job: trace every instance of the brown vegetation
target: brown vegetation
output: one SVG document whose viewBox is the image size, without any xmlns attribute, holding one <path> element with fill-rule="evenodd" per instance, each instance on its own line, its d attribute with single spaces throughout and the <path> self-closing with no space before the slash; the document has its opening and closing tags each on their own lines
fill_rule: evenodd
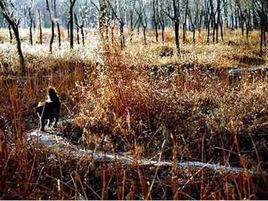
<svg viewBox="0 0 268 201">
<path fill-rule="evenodd" d="M 226 76 L 210 73 L 202 73 L 202 70 L 221 69 L 240 63 L 242 67 L 249 67 L 236 59 L 245 54 L 247 64 L 254 65 L 267 64 L 267 56 L 262 56 L 262 62 L 252 59 L 249 52 L 255 50 L 257 43 L 250 44 L 250 48 L 240 40 L 238 46 L 222 43 L 216 45 L 198 44 L 186 44 L 181 47 L 182 55 L 170 55 L 166 58 L 159 55 L 159 44 L 150 43 L 146 46 L 139 44 L 127 46 L 125 50 L 121 50 L 119 42 L 112 45 L 102 44 L 100 53 L 102 58 L 102 63 L 86 58 L 71 57 L 68 53 L 62 56 L 35 56 L 26 53 L 28 72 L 25 78 L 14 79 L 16 62 L 1 54 L 1 67 L 5 61 L 7 71 L 0 71 L 0 104 L 6 106 L 0 108 L 0 177 L 0 197 L 4 199 L 152 199 L 259 199 L 267 198 L 267 161 L 268 101 L 268 90 L 267 78 L 260 77 L 251 82 L 246 76 L 231 86 Z M 62 98 L 64 119 L 73 119 L 58 129 L 74 143 L 87 148 L 105 152 L 115 153 L 120 152 L 131 155 L 135 158 L 150 158 L 173 161 L 173 167 L 146 167 L 138 164 L 126 165 L 120 162 L 108 163 L 104 158 L 101 163 L 89 157 L 77 160 L 67 156 L 60 152 L 53 152 L 44 146 L 27 142 L 27 132 L 37 126 L 33 112 L 33 104 L 45 95 L 39 91 L 49 85 L 54 85 Z M 205 168 L 197 170 L 177 168 L 176 161 L 199 161 L 243 168 L 244 172 L 235 174 L 220 172 L 212 172 Z M 160 76 L 150 76 L 157 70 L 170 65 Z M 76 49 L 77 55 L 82 54 L 86 49 Z M 255 174 L 251 174 L 249 170 L 254 170 Z"/>
</svg>

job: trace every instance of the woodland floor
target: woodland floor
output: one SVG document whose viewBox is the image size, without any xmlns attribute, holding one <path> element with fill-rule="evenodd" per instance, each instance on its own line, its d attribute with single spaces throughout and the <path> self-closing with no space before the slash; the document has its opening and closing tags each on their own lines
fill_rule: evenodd
<svg viewBox="0 0 268 201">
<path fill-rule="evenodd" d="M 17 77 L 19 65 L 14 44 L 9 44 L 3 29 L 0 33 L 0 67 L 0 173 L 0 199 L 260 199 L 267 198 L 268 180 L 267 172 L 268 142 L 268 90 L 267 73 L 268 59 L 267 54 L 258 54 L 258 32 L 252 32 L 249 42 L 237 32 L 228 31 L 224 41 L 217 44 L 206 44 L 203 31 L 198 37 L 196 44 L 192 44 L 189 32 L 187 44 L 182 44 L 180 56 L 175 54 L 174 41 L 171 30 L 167 31 L 165 45 L 154 42 L 153 32 L 148 33 L 147 45 L 143 44 L 141 36 L 135 35 L 131 44 L 127 36 L 127 47 L 122 51 L 116 39 L 114 44 L 100 41 L 98 35 L 91 30 L 87 30 L 86 45 L 77 45 L 70 51 L 66 40 L 60 50 L 55 42 L 53 55 L 49 53 L 47 44 L 31 46 L 27 44 L 27 34 L 23 35 L 23 51 L 26 57 L 28 71 L 25 77 Z M 62 100 L 61 123 L 57 129 L 47 129 L 46 133 L 38 133 L 38 120 L 34 112 L 35 105 L 45 97 L 45 88 L 51 85 L 56 87 Z"/>
</svg>

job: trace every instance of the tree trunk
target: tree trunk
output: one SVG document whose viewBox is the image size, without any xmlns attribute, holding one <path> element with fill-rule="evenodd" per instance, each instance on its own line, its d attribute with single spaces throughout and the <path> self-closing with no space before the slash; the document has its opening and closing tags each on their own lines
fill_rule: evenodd
<svg viewBox="0 0 268 201">
<path fill-rule="evenodd" d="M 33 46 L 33 36 L 32 27 L 32 23 L 31 21 L 29 29 L 30 35 L 29 40 L 31 45 Z"/>
<path fill-rule="evenodd" d="M 235 24 L 235 29 L 239 28 L 238 27 L 238 21 L 237 17 L 238 19 L 237 9 L 235 7 L 235 14 L 234 18 Z"/>
<path fill-rule="evenodd" d="M 259 13 L 260 21 L 260 51 L 261 53 L 265 52 L 263 50 L 264 45 L 266 48 L 266 38 L 267 22 L 267 18 L 268 2 L 266 5 L 264 1 L 263 1 L 261 5 L 261 8 L 258 13 Z"/>
<path fill-rule="evenodd" d="M 33 31 L 35 34 L 36 30 L 36 21 L 33 21 Z"/>
<path fill-rule="evenodd" d="M 210 41 L 210 25 L 211 17 L 207 12 L 206 18 L 207 18 L 206 22 L 207 34 L 207 43 L 211 42 Z"/>
<path fill-rule="evenodd" d="M 84 26 L 83 24 L 80 28 L 81 29 L 82 43 L 84 47 L 85 45 L 85 39 L 84 30 Z"/>
<path fill-rule="evenodd" d="M 246 22 L 246 39 L 248 43 L 249 41 L 249 36 L 251 25 L 251 19 L 250 10 L 247 10 L 246 13 L 247 17 Z"/>
<path fill-rule="evenodd" d="M 53 45 L 55 34 L 55 24 L 51 10 L 48 0 L 46 0 L 47 10 L 48 10 L 51 23 L 51 36 L 49 46 L 50 53 L 54 52 L 53 51 Z"/>
<path fill-rule="evenodd" d="M 158 41 L 159 36 L 158 31 L 158 26 L 156 22 L 155 24 L 155 33 L 156 41 L 158 44 L 159 39 Z"/>
<path fill-rule="evenodd" d="M 220 23 L 221 19 L 221 10 L 220 5 L 221 7 L 220 0 L 217 0 L 217 16 L 216 31 L 216 43 L 220 42 L 219 41 L 219 28 L 221 21 Z"/>
<path fill-rule="evenodd" d="M 211 28 L 213 29 L 212 32 L 212 38 L 213 36 L 212 40 L 214 44 L 215 40 L 216 26 L 216 10 L 214 13 L 214 4 L 213 0 L 211 0 L 209 1 L 210 5 L 210 10 L 211 8 L 210 15 L 210 20 Z"/>
<path fill-rule="evenodd" d="M 43 42 L 42 31 L 42 27 L 41 14 L 39 9 L 38 8 L 38 12 L 39 24 L 39 41 L 41 45 Z"/>
<path fill-rule="evenodd" d="M 218 21 L 215 25 L 216 35 L 216 43 L 220 42 L 219 41 L 219 26 Z"/>
<path fill-rule="evenodd" d="M 53 45 L 55 34 L 55 24 L 52 18 L 51 25 L 51 33 L 50 46 L 49 44 L 50 49 L 50 53 L 54 52 L 53 51 Z"/>
<path fill-rule="evenodd" d="M 76 36 L 77 40 L 77 44 L 79 45 L 80 44 L 80 40 L 79 29 L 79 24 L 78 19 L 76 14 L 74 14 L 75 23 L 76 27 L 76 32 L 77 38 Z"/>
<path fill-rule="evenodd" d="M 12 45 L 13 37 L 12 30 L 11 29 L 11 25 L 8 25 L 9 33 L 10 42 Z"/>
<path fill-rule="evenodd" d="M 143 26 L 143 32 L 144 44 L 147 45 L 147 41 L 146 32 L 146 26 Z"/>
<path fill-rule="evenodd" d="M 208 21 L 207 28 L 207 43 L 211 42 L 210 41 L 210 21 Z"/>
<path fill-rule="evenodd" d="M 70 39 L 70 24 L 68 20 L 67 25 L 67 35 L 69 41 Z"/>
<path fill-rule="evenodd" d="M 194 45 L 196 42 L 196 31 L 194 27 L 192 35 L 192 41 Z"/>
<path fill-rule="evenodd" d="M 250 30 L 248 26 L 246 29 L 246 39 L 248 43 L 249 41 L 249 34 Z"/>
<path fill-rule="evenodd" d="M 133 20 L 133 9 L 131 9 L 130 14 L 130 42 L 131 44 L 133 40 L 133 36 L 134 27 L 133 23 L 134 25 Z"/>
<path fill-rule="evenodd" d="M 161 34 L 162 40 L 162 44 L 166 43 L 165 42 L 165 26 L 162 26 L 162 30 Z"/>
<path fill-rule="evenodd" d="M 76 27 L 77 41 L 78 46 L 80 43 L 80 39 L 79 30 L 79 26 Z"/>
<path fill-rule="evenodd" d="M 120 39 L 121 49 L 124 49 L 125 45 L 124 30 L 124 23 L 122 22 L 120 22 Z"/>
<path fill-rule="evenodd" d="M 194 24 L 193 27 L 193 42 L 195 45 L 196 41 L 196 36 L 195 38 L 196 34 L 196 30 Z"/>
<path fill-rule="evenodd" d="M 240 24 L 241 28 L 241 33 L 243 37 L 244 35 L 244 22 L 241 18 Z"/>
<path fill-rule="evenodd" d="M 26 73 L 25 61 L 21 46 L 21 43 L 19 33 L 19 29 L 18 25 L 12 24 L 14 25 L 11 25 L 15 36 L 17 47 L 17 51 L 19 56 L 20 64 L 20 73 L 21 75 L 25 75 Z"/>
<path fill-rule="evenodd" d="M 234 17 L 232 13 L 231 18 L 231 27 L 233 30 L 235 25 L 234 24 Z"/>
<path fill-rule="evenodd" d="M 175 38 L 176 49 L 178 54 L 180 53 L 180 49 L 179 38 L 179 22 L 178 24 L 177 19 L 174 24 Z"/>
<path fill-rule="evenodd" d="M 61 34 L 59 22 L 56 23 L 57 27 L 58 37 L 58 43 L 60 49 L 61 47 Z"/>
<path fill-rule="evenodd" d="M 114 42 L 114 29 L 115 29 L 114 25 L 112 25 L 111 30 L 111 37 L 112 45 Z M 132 41 L 132 37 L 131 35 L 131 39 Z M 132 34 L 132 33 L 131 32 L 131 34 Z"/>
<path fill-rule="evenodd" d="M 182 41 L 183 39 L 183 44 L 187 43 L 186 42 L 186 22 L 184 22 L 183 25 L 183 38 Z"/>
<path fill-rule="evenodd" d="M 263 34 L 263 36 L 264 46 L 267 47 L 266 38 L 266 31 L 264 29 Z"/>
<path fill-rule="evenodd" d="M 176 49 L 178 54 L 180 54 L 180 50 L 179 37 L 179 0 L 173 0 L 173 4 L 174 16 L 174 27 L 175 41 Z"/>
<path fill-rule="evenodd" d="M 106 0 L 99 0 L 100 9 L 99 16 L 99 30 L 102 37 L 105 35 L 103 35 L 105 27 L 107 23 L 105 22 L 107 21 L 106 16 L 107 4 Z"/>
<path fill-rule="evenodd" d="M 212 40 L 214 44 L 215 43 L 215 39 L 216 29 L 215 14 L 213 14 L 212 23 L 211 21 L 213 29 L 212 34 L 212 38 L 213 36 Z"/>
<path fill-rule="evenodd" d="M 158 33 L 158 28 L 157 13 L 157 7 L 155 7 L 159 5 L 158 4 L 157 0 L 153 0 L 153 13 L 154 11 L 153 15 L 153 19 L 155 31 L 156 42 L 158 42 L 158 36 L 159 38 Z"/>
<path fill-rule="evenodd" d="M 74 26 L 73 11 L 73 7 L 71 4 L 69 12 L 70 18 L 70 22 L 69 24 L 70 28 L 69 32 L 70 30 L 70 48 L 73 49 L 74 43 L 74 35 L 73 30 Z"/>
<path fill-rule="evenodd" d="M 184 0 L 184 15 L 183 30 L 183 42 L 185 45 L 186 41 L 186 36 L 187 26 L 186 28 L 187 24 L 186 25 L 187 21 L 188 9 L 188 0 Z"/>
<path fill-rule="evenodd" d="M 223 41 L 224 41 L 224 37 L 223 26 L 223 20 L 222 22 L 221 20 L 220 25 L 221 39 Z"/>
<path fill-rule="evenodd" d="M 57 16 L 57 7 L 56 0 L 53 0 L 53 7 L 55 16 Z"/>
<path fill-rule="evenodd" d="M 266 30 L 266 25 L 267 27 L 266 22 L 266 16 L 264 15 L 266 15 L 263 11 L 260 18 L 261 18 L 261 20 L 260 24 L 261 28 L 260 33 L 261 31 L 260 36 L 261 34 L 260 41 L 260 51 L 261 53 L 265 52 L 263 50 L 264 45 L 266 48 L 266 32 L 265 34 Z"/>
<path fill-rule="evenodd" d="M 8 23 L 11 27 L 14 33 L 16 41 L 17 47 L 17 51 L 19 56 L 20 64 L 20 73 L 22 76 L 25 75 L 26 71 L 26 69 L 24 57 L 21 46 L 21 43 L 19 33 L 19 23 L 15 21 L 13 17 L 8 15 L 6 12 L 4 12 L 6 9 L 5 5 L 0 0 L 0 11 L 5 19 L 6 19 Z"/>
<path fill-rule="evenodd" d="M 32 46 L 33 44 L 33 31 L 32 30 L 33 26 L 33 22 L 32 15 L 30 9 L 28 11 L 30 23 L 29 30 L 29 41 Z"/>
<path fill-rule="evenodd" d="M 263 30 L 261 26 L 260 35 L 260 52 L 263 53 L 263 41 L 264 39 L 263 34 Z"/>
</svg>

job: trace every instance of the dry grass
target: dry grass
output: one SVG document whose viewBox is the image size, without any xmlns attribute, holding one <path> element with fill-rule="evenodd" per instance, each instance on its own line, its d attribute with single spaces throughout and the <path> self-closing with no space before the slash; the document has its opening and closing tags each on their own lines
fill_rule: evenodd
<svg viewBox="0 0 268 201">
<path fill-rule="evenodd" d="M 36 46 L 36 51 L 24 44 L 30 79 L 15 80 L 6 76 L 16 74 L 17 62 L 13 47 L 9 47 L 0 53 L 1 67 L 5 66 L 6 70 L 1 70 L 0 89 L 0 104 L 6 106 L 0 108 L 0 167 L 1 173 L 0 198 L 9 199 L 185 199 L 259 199 L 267 197 L 267 175 L 268 165 L 266 159 L 267 155 L 268 105 L 268 88 L 267 79 L 259 77 L 253 81 L 245 77 L 236 83 L 230 84 L 227 79 L 212 75 L 203 74 L 197 69 L 187 73 L 177 71 L 164 73 L 161 77 L 153 75 L 152 66 L 165 66 L 169 64 L 180 67 L 189 64 L 223 68 L 240 65 L 246 67 L 238 58 L 244 55 L 256 57 L 257 41 L 256 32 L 252 34 L 251 43 L 247 44 L 237 34 L 227 35 L 228 39 L 239 44 L 230 46 L 227 41 L 213 45 L 203 44 L 206 34 L 202 32 L 195 45 L 188 43 L 182 46 L 182 56 L 163 57 L 159 56 L 160 44 L 153 43 L 153 35 L 149 33 L 149 44 L 145 46 L 140 43 L 128 44 L 125 50 L 121 51 L 118 45 L 102 44 L 99 59 L 92 55 L 92 49 L 88 46 L 69 51 L 66 46 L 51 55 L 42 49 L 43 46 Z M 34 103 L 44 96 L 44 87 L 52 85 L 57 88 L 64 104 L 62 113 L 64 117 L 73 119 L 74 123 L 63 126 L 62 131 L 67 138 L 76 133 L 83 136 L 82 146 L 106 152 L 121 152 L 131 155 L 135 158 L 152 158 L 173 161 L 173 167 L 145 167 L 138 164 L 128 165 L 117 162 L 112 163 L 98 162 L 90 158 L 73 159 L 60 152 L 53 152 L 45 147 L 29 144 L 25 137 L 28 129 L 38 126 L 32 111 Z M 236 174 L 211 172 L 205 168 L 200 170 L 178 169 L 175 162 L 193 160 L 245 168 L 244 173 Z M 172 33 L 169 29 L 166 34 L 167 38 L 167 46 L 172 47 Z M 249 169 L 257 171 L 257 175 L 250 175 Z M 266 62 L 268 57 L 261 56 Z"/>
<path fill-rule="evenodd" d="M 220 68 L 239 67 L 246 68 L 252 66 L 266 65 L 268 61 L 267 56 L 263 55 L 264 56 L 259 55 L 258 50 L 259 33 L 256 31 L 252 32 L 249 38 L 249 42 L 247 42 L 246 38 L 241 37 L 240 33 L 237 31 L 226 31 L 225 40 L 220 42 L 216 44 L 206 44 L 206 33 L 201 31 L 200 37 L 197 32 L 197 41 L 195 45 L 190 42 L 192 36 L 188 32 L 187 37 L 190 41 L 185 44 L 181 44 L 181 55 L 179 56 L 175 55 L 170 57 L 161 57 L 161 49 L 159 49 L 159 44 L 153 42 L 153 39 L 145 46 L 140 42 L 135 41 L 127 46 L 126 52 L 132 57 L 134 61 L 140 61 L 137 59 L 142 59 L 142 63 L 149 65 L 156 65 L 177 64 L 179 65 L 187 63 L 199 64 L 211 66 L 215 68 Z M 175 51 L 173 34 L 172 30 L 167 30 L 166 37 L 169 39 L 165 41 L 165 46 L 174 48 L 174 53 Z"/>
</svg>

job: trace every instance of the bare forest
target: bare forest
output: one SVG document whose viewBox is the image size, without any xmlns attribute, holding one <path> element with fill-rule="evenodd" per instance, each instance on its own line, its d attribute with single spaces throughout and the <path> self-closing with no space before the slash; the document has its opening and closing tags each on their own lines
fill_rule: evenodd
<svg viewBox="0 0 268 201">
<path fill-rule="evenodd" d="M 200 199 L 205 200 L 268 199 L 268 80 L 268 0 L 0 0 L 0 199 L 49 200 L 177 200 Z"/>
</svg>

